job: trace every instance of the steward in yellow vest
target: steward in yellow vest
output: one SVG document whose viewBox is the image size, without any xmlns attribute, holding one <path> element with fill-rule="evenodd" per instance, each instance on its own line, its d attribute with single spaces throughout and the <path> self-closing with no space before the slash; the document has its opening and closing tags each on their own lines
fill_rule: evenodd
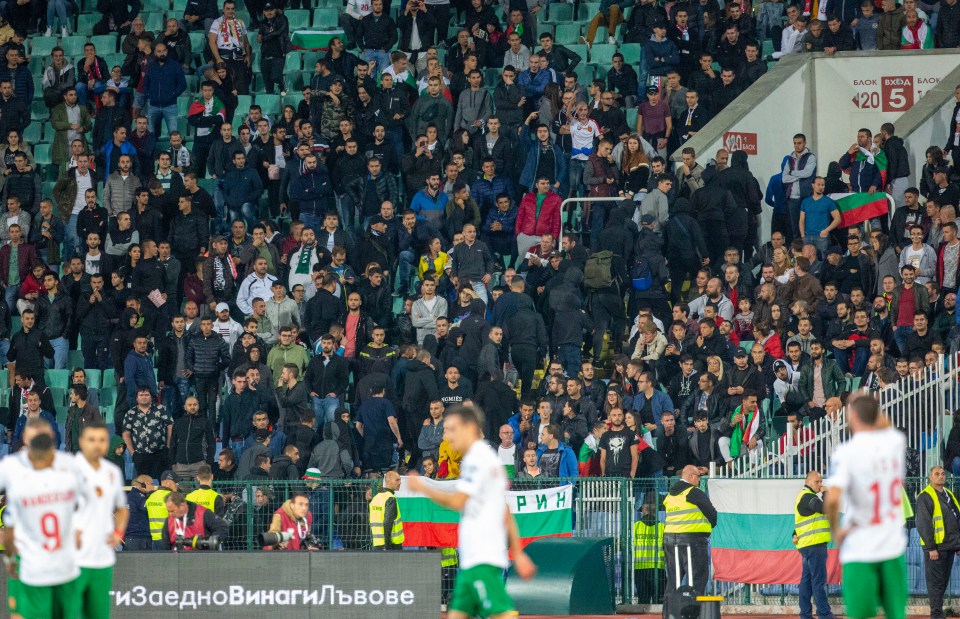
<svg viewBox="0 0 960 619">
<path fill-rule="evenodd" d="M 153 541 L 158 542 L 162 539 L 162 532 L 167 525 L 168 511 L 165 503 L 168 494 L 172 491 L 177 490 L 178 486 L 175 475 L 170 471 L 166 471 L 161 474 L 160 483 L 160 487 L 147 497 L 145 504 L 151 537 Z"/>
<path fill-rule="evenodd" d="M 806 477 L 804 486 L 797 495 L 794 506 L 795 524 L 793 540 L 801 555 L 802 570 L 799 593 L 800 615 L 806 617 L 811 617 L 813 612 L 811 598 L 816 605 L 817 617 L 832 617 L 827 597 L 827 546 L 831 539 L 829 522 L 824 513 L 823 501 L 820 495 L 823 483 L 822 476 L 818 471 L 810 471 Z"/>
<path fill-rule="evenodd" d="M 384 477 L 382 491 L 372 498 L 369 508 L 369 517 L 373 548 L 378 549 L 401 549 L 404 538 L 402 519 L 394 492 L 400 487 L 400 475 L 393 471 L 388 471 Z"/>
<path fill-rule="evenodd" d="M 221 516 L 225 508 L 225 500 L 219 493 L 211 488 L 213 477 L 212 468 L 208 465 L 204 464 L 199 466 L 196 478 L 199 484 L 198 488 L 185 496 L 186 500 L 196 503 L 215 513 L 216 515 Z"/>
<path fill-rule="evenodd" d="M 663 553 L 664 524 L 658 521 L 655 493 L 650 492 L 642 507 L 640 517 L 634 524 L 633 545 L 635 590 L 639 604 L 660 603 L 666 582 L 664 551 Z"/>
<path fill-rule="evenodd" d="M 687 577 L 698 594 L 705 595 L 709 572 L 708 544 L 710 535 L 717 522 L 717 512 L 706 493 L 699 488 L 701 475 L 694 465 L 686 465 L 681 472 L 681 479 L 672 486 L 663 501 L 666 512 L 666 518 L 664 530 L 664 559 L 669 567 L 666 571 L 668 576 L 665 594 L 667 599 L 680 586 L 676 579 L 675 560 L 679 558 L 680 578 Z M 689 565 L 687 561 L 687 550 L 688 546 L 690 559 Z"/>
<path fill-rule="evenodd" d="M 945 488 L 946 478 L 946 471 L 940 466 L 930 469 L 929 484 L 921 491 L 916 500 L 915 521 L 917 530 L 924 553 L 924 566 L 931 617 L 943 617 L 943 597 L 950 580 L 955 554 L 960 548 L 960 504 L 955 496 L 950 490 Z"/>
</svg>

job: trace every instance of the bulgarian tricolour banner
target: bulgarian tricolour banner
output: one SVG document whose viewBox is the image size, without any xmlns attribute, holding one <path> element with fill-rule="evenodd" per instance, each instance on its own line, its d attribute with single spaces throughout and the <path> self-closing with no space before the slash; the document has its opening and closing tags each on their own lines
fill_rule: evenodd
<svg viewBox="0 0 960 619">
<path fill-rule="evenodd" d="M 342 41 L 345 32 L 339 28 L 316 28 L 314 29 L 300 29 L 293 31 L 291 39 L 293 49 L 305 51 L 319 51 L 328 49 L 330 40 L 334 37 L 340 37 Z M 312 71 L 313 67 L 306 67 Z"/>
<path fill-rule="evenodd" d="M 710 479 L 708 489 L 710 498 L 718 513 L 718 522 L 711 537 L 711 556 L 716 580 L 755 584 L 798 584 L 801 577 L 801 557 L 792 541 L 794 526 L 794 508 L 797 494 L 803 486 L 802 480 L 739 480 Z M 828 583 L 835 584 L 840 583 L 839 549 L 828 548 Z"/>
<path fill-rule="evenodd" d="M 886 217 L 894 206 L 891 199 L 886 193 L 877 191 L 872 195 L 866 192 L 858 193 L 835 193 L 828 196 L 836 202 L 841 215 L 841 227 L 848 227 L 876 217 Z"/>
<path fill-rule="evenodd" d="M 543 537 L 571 537 L 573 521 L 573 494 L 571 484 L 559 487 L 537 490 L 508 492 L 508 506 L 517 523 L 523 546 Z M 410 491 L 404 478 L 396 495 L 404 527 L 405 546 L 435 547 L 456 547 L 458 540 L 457 530 L 460 514 L 438 506 L 423 495 Z M 443 491 L 454 491 L 456 481 L 451 480 L 439 481 L 424 479 L 427 483 Z"/>
</svg>

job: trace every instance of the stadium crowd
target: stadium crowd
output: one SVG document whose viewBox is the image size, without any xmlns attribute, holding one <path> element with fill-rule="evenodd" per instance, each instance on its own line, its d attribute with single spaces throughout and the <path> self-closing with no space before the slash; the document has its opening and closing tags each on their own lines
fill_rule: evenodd
<svg viewBox="0 0 960 619">
<path fill-rule="evenodd" d="M 191 0 L 148 31 L 137 1 L 100 0 L 93 38 L 75 45 L 65 1 L 6 3 L 0 10 L 12 31 L 0 67 L 0 361 L 6 362 L 11 383 L 5 440 L 16 451 L 27 419 L 40 416 L 59 424 L 59 444 L 76 451 L 84 424 L 106 417 L 113 420 L 112 458 L 162 482 L 167 470 L 190 480 L 206 463 L 216 479 L 298 479 L 315 468 L 323 478 L 379 475 L 396 466 L 456 478 L 460 456 L 443 442 L 443 409 L 469 399 L 488 413 L 486 433 L 516 477 L 671 476 L 690 463 L 704 470 L 758 452 L 776 439 L 767 435 L 769 415 L 790 419 L 786 432 L 805 432 L 801 420 L 835 414 L 842 398 L 857 383 L 873 389 L 916 375 L 960 343 L 954 328 L 960 244 L 955 223 L 960 191 L 950 164 L 960 152 L 953 126 L 943 145 L 931 146 L 922 170 L 913 169 L 893 124 L 861 130 L 847 153 L 811 153 L 802 134 L 785 144 L 782 174 L 759 180 L 750 172 L 747 153 L 719 151 L 710 157 L 684 144 L 767 70 L 766 54 L 954 47 L 960 43 L 958 2 L 821 2 L 821 6 L 641 0 L 633 7 L 603 0 L 583 41 L 557 41 L 568 24 L 545 22 L 540 13 L 593 7 L 506 2 L 411 1 L 392 11 L 382 0 L 350 0 L 327 51 L 304 56 L 317 59 L 300 96 L 287 69 L 293 28 L 286 15 L 301 10 L 248 0 L 244 22 L 234 1 Z M 831 193 L 884 191 L 897 203 L 891 218 L 845 227 Z M 71 59 L 60 44 L 50 49 L 49 59 L 28 56 L 58 23 L 78 57 Z M 583 61 L 614 50 L 592 42 L 599 26 L 620 46 L 601 70 Z M 773 211 L 770 238 L 759 238 L 761 212 Z M 607 199 L 561 209 L 566 197 Z M 35 92 L 32 66 L 43 64 L 42 88 Z M 46 138 L 43 161 L 28 136 Z M 119 43 L 122 54 L 103 52 L 100 41 Z M 682 163 L 665 158 L 682 149 Z"/>
</svg>

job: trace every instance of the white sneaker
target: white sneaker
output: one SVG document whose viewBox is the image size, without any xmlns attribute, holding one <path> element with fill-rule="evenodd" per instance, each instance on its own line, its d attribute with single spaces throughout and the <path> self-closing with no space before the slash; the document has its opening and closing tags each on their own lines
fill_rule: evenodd
<svg viewBox="0 0 960 619">
<path fill-rule="evenodd" d="M 281 91 L 279 94 L 281 98 L 286 97 L 287 93 L 286 91 Z"/>
<path fill-rule="evenodd" d="M 61 29 L 61 34 L 64 38 L 65 37 L 69 36 L 69 32 L 66 26 L 62 26 Z"/>
<path fill-rule="evenodd" d="M 579 39 L 581 44 L 585 44 L 588 48 L 592 47 L 591 42 L 587 41 L 586 37 L 582 35 L 581 35 Z"/>
<path fill-rule="evenodd" d="M 608 44 L 615 44 L 616 42 L 614 37 L 610 36 L 608 36 L 607 40 Z"/>
<path fill-rule="evenodd" d="M 48 26 L 45 32 L 45 35 L 43 36 L 50 37 L 52 34 L 52 28 Z"/>
</svg>

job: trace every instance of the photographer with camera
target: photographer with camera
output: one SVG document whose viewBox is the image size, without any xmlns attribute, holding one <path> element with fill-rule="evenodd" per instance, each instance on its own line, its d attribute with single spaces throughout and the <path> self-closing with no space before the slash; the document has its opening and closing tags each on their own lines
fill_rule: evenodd
<svg viewBox="0 0 960 619">
<path fill-rule="evenodd" d="M 296 492 L 273 513 L 269 530 L 259 536 L 265 550 L 319 550 L 320 544 L 312 534 L 313 517 L 309 509 L 309 500 L 306 494 L 300 492 Z"/>
<path fill-rule="evenodd" d="M 212 511 L 198 504 L 188 501 L 182 493 L 175 491 L 166 496 L 166 505 L 168 512 L 167 525 L 162 532 L 162 548 L 176 551 L 201 550 L 219 550 L 220 541 L 227 536 L 228 526 Z"/>
</svg>

